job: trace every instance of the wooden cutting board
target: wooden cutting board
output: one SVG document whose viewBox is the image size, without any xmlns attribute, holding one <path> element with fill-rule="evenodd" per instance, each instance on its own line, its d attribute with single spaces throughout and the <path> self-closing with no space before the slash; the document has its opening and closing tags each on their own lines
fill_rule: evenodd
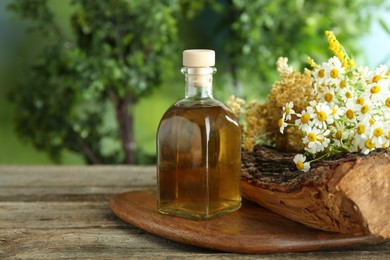
<svg viewBox="0 0 390 260">
<path fill-rule="evenodd" d="M 157 210 L 155 190 L 139 190 L 116 195 L 110 200 L 110 207 L 114 214 L 126 222 L 153 234 L 182 243 L 221 251 L 243 253 L 265 253 L 311 251 L 335 248 L 343 248 L 385 242 L 386 240 L 371 236 L 355 236 L 321 231 L 309 228 L 303 225 L 285 218 L 244 199 L 241 210 L 206 221 L 199 221 L 160 214 Z"/>
</svg>

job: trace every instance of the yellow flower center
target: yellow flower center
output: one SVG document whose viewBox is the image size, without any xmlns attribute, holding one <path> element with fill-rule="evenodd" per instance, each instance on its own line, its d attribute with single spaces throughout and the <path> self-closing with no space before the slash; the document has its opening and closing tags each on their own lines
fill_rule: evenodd
<svg viewBox="0 0 390 260">
<path fill-rule="evenodd" d="M 380 92 L 381 90 L 380 86 L 376 85 L 374 86 L 370 89 L 371 94 L 376 94 Z"/>
<path fill-rule="evenodd" d="M 330 76 L 334 79 L 338 78 L 339 74 L 339 71 L 335 68 L 333 68 L 330 72 Z"/>
<path fill-rule="evenodd" d="M 317 138 L 316 134 L 311 132 L 311 133 L 308 134 L 308 139 L 310 142 L 314 142 L 318 139 Z"/>
<path fill-rule="evenodd" d="M 375 84 L 376 83 L 383 78 L 379 75 L 375 75 L 372 80 Z"/>
<path fill-rule="evenodd" d="M 369 119 L 370 126 L 372 126 L 373 125 L 375 121 L 371 118 L 372 119 Z"/>
<path fill-rule="evenodd" d="M 317 116 L 318 120 L 322 122 L 326 121 L 327 117 L 327 114 L 324 112 L 317 112 Z"/>
<path fill-rule="evenodd" d="M 352 95 L 349 91 L 345 93 L 345 97 L 349 99 L 350 97 L 351 99 Z"/>
<path fill-rule="evenodd" d="M 349 119 L 353 119 L 355 117 L 355 113 L 350 109 L 349 108 L 346 112 L 346 117 Z"/>
<path fill-rule="evenodd" d="M 390 108 L 390 97 L 386 99 L 386 106 Z"/>
<path fill-rule="evenodd" d="M 373 149 L 375 146 L 372 141 L 371 139 L 367 139 L 365 142 L 365 147 L 369 149 Z"/>
<path fill-rule="evenodd" d="M 301 118 L 302 125 L 303 124 L 304 124 L 308 123 L 310 119 L 310 115 L 306 113 L 307 114 L 303 114 Z"/>
<path fill-rule="evenodd" d="M 318 72 L 318 76 L 319 78 L 323 78 L 325 75 L 325 70 L 324 69 L 320 69 Z"/>
<path fill-rule="evenodd" d="M 377 137 L 379 137 L 383 135 L 383 130 L 380 128 L 376 128 L 374 131 L 374 135 Z"/>
<path fill-rule="evenodd" d="M 282 117 L 281 119 L 278 120 L 278 124 L 279 128 L 281 128 L 284 122 Z"/>
<path fill-rule="evenodd" d="M 337 112 L 337 108 L 333 107 L 332 109 L 332 113 L 330 114 L 335 115 Z"/>
<path fill-rule="evenodd" d="M 365 106 L 362 106 L 361 111 L 362 114 L 365 114 L 369 112 L 369 107 L 367 105 L 363 105 Z"/>
<path fill-rule="evenodd" d="M 302 161 L 298 161 L 296 164 L 297 169 L 299 170 L 303 170 L 304 168 L 304 163 Z"/>
<path fill-rule="evenodd" d="M 390 139 L 390 130 L 387 135 L 388 136 L 384 136 L 388 139 Z"/>
<path fill-rule="evenodd" d="M 286 114 L 290 114 L 290 110 L 291 112 L 290 107 L 286 107 L 285 112 Z"/>
<path fill-rule="evenodd" d="M 359 125 L 357 128 L 357 133 L 359 134 L 363 134 L 365 131 L 365 126 L 363 125 Z"/>
<path fill-rule="evenodd" d="M 328 92 L 328 93 L 325 94 L 324 97 L 325 100 L 330 103 L 333 99 L 333 95 L 332 94 Z"/>
<path fill-rule="evenodd" d="M 339 130 L 340 131 L 337 131 L 335 136 L 337 140 L 341 140 L 343 135 L 343 131 Z"/>
<path fill-rule="evenodd" d="M 345 88 L 346 84 L 346 81 L 344 80 L 343 79 L 340 83 L 340 87 L 341 89 Z"/>
<path fill-rule="evenodd" d="M 365 101 L 363 97 L 359 97 L 356 101 L 356 104 L 361 105 L 363 105 Z"/>
</svg>

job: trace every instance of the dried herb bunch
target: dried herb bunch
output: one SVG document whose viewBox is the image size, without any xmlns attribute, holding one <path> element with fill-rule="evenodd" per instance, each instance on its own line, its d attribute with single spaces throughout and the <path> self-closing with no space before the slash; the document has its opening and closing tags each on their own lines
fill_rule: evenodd
<svg viewBox="0 0 390 260">
<path fill-rule="evenodd" d="M 267 101 L 263 104 L 256 100 L 249 103 L 245 108 L 244 116 L 243 147 L 247 150 L 252 151 L 255 144 L 262 144 L 275 145 L 279 150 L 288 151 L 303 151 L 303 146 L 298 129 L 290 128 L 286 130 L 285 134 L 281 134 L 279 130 L 281 121 L 281 116 L 286 108 L 284 108 L 285 104 L 289 102 L 294 102 L 296 113 L 307 107 L 309 100 L 316 98 L 312 91 L 310 78 L 311 72 L 305 69 L 304 74 L 294 70 L 288 63 L 288 58 L 280 57 L 276 63 L 277 70 L 280 76 L 280 80 L 275 82 L 267 98 Z M 234 98 L 230 98 L 228 102 L 228 106 L 235 107 L 242 104 L 234 103 Z"/>
</svg>

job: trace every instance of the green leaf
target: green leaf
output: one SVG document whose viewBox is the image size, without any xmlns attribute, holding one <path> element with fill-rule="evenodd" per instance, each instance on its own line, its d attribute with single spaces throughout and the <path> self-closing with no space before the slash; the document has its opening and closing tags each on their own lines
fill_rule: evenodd
<svg viewBox="0 0 390 260">
<path fill-rule="evenodd" d="M 378 21 L 383 30 L 387 32 L 387 34 L 389 34 L 390 36 L 390 29 L 389 27 L 383 19 L 384 18 L 380 18 L 379 20 L 378 18 Z"/>
</svg>

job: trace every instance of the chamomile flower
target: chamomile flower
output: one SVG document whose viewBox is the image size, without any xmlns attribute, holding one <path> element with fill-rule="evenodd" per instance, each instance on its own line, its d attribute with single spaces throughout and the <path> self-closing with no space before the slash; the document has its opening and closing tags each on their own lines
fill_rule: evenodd
<svg viewBox="0 0 390 260">
<path fill-rule="evenodd" d="M 364 96 L 369 98 L 370 99 L 374 102 L 384 102 L 385 100 L 385 96 L 386 98 L 389 93 L 389 86 L 385 83 L 388 83 L 385 81 L 381 81 L 383 82 L 374 83 L 367 85 L 367 88 L 364 94 Z"/>
<path fill-rule="evenodd" d="M 342 116 L 344 112 L 344 108 L 340 108 L 337 104 L 334 104 L 334 105 L 330 107 L 332 112 L 331 111 L 331 115 L 332 115 L 334 120 L 339 120 L 341 116 Z"/>
<path fill-rule="evenodd" d="M 327 66 L 325 78 L 326 82 L 330 85 L 334 85 L 332 84 L 338 85 L 343 78 L 344 73 L 345 69 L 343 67 L 341 61 L 336 57 L 334 57 L 328 60 Z"/>
<path fill-rule="evenodd" d="M 334 56 L 328 60 L 327 65 L 328 66 L 333 67 L 342 68 L 342 64 L 340 60 L 335 56 Z"/>
<path fill-rule="evenodd" d="M 360 96 L 361 97 L 357 97 L 355 100 L 355 103 L 358 105 L 362 106 L 366 104 L 367 101 L 366 100 L 364 97 Z"/>
<path fill-rule="evenodd" d="M 318 92 L 318 96 L 319 100 L 323 102 L 327 102 L 329 104 L 334 104 L 334 103 L 336 100 L 336 96 L 334 88 L 328 87 L 322 87 Z"/>
<path fill-rule="evenodd" d="M 298 170 L 305 172 L 307 172 L 310 168 L 310 162 L 306 162 L 306 156 L 305 156 L 301 154 L 296 154 L 293 160 Z"/>
<path fill-rule="evenodd" d="M 323 63 L 320 65 L 314 70 L 313 75 L 315 81 L 317 85 L 317 86 L 321 86 L 326 83 L 326 79 L 327 69 L 326 63 Z"/>
<path fill-rule="evenodd" d="M 362 121 L 358 123 L 355 128 L 355 134 L 356 134 L 355 138 L 366 139 L 370 136 L 371 136 L 372 130 L 372 128 L 369 122 L 370 121 Z"/>
<path fill-rule="evenodd" d="M 353 99 L 349 99 L 345 104 L 345 106 L 343 118 L 344 119 L 348 122 L 353 123 L 357 121 L 358 111 L 360 110 L 360 106 L 353 101 Z"/>
<path fill-rule="evenodd" d="M 340 127 L 342 128 L 334 129 L 336 130 L 332 133 L 332 137 L 333 145 L 335 145 L 337 147 L 344 147 L 348 142 L 352 134 L 350 129 L 344 128 Z"/>
<path fill-rule="evenodd" d="M 344 103 L 349 102 L 353 99 L 356 95 L 355 91 L 349 87 L 345 87 L 341 89 L 340 88 L 338 93 L 340 97 Z"/>
<path fill-rule="evenodd" d="M 313 125 L 318 127 L 321 128 L 326 129 L 328 124 L 332 124 L 334 120 L 333 117 L 332 113 L 332 109 L 325 103 L 318 103 L 315 107 L 315 112 L 316 116 L 317 117 L 313 118 Z"/>
<path fill-rule="evenodd" d="M 285 119 L 286 121 L 291 120 L 291 116 L 295 114 L 295 111 L 293 109 L 294 105 L 292 101 L 290 101 L 290 102 L 286 104 L 283 108 L 283 116 Z"/>
<path fill-rule="evenodd" d="M 366 81 L 369 83 L 379 83 L 379 82 L 384 80 L 388 80 L 389 74 L 388 69 L 386 65 L 381 65 L 375 69 L 375 71 L 366 73 Z"/>
<path fill-rule="evenodd" d="M 296 114 L 298 118 L 295 122 L 296 125 L 298 125 L 299 129 L 303 131 L 305 131 L 306 128 L 312 125 L 312 121 L 311 120 L 315 118 L 315 111 L 313 107 L 309 106 L 307 108 L 301 111 L 301 113 L 297 114 Z"/>
<path fill-rule="evenodd" d="M 372 141 L 376 148 L 382 148 L 382 145 L 386 142 L 385 137 L 386 131 L 385 133 L 386 128 L 385 127 L 381 121 L 375 121 L 375 122 L 372 126 Z"/>
<path fill-rule="evenodd" d="M 302 140 L 305 145 L 306 145 L 305 150 L 313 154 L 315 154 L 324 150 L 328 145 L 330 141 L 330 139 L 326 137 L 330 134 L 330 130 L 321 129 L 314 127 L 308 127 L 305 132 L 304 134 L 305 134 L 304 138 Z"/>
<path fill-rule="evenodd" d="M 283 117 L 278 120 L 278 126 L 281 134 L 282 133 L 283 135 L 284 131 L 285 127 L 287 127 L 288 124 L 285 122 L 285 117 L 283 114 Z"/>
<path fill-rule="evenodd" d="M 362 105 L 358 105 L 356 106 L 361 108 L 356 111 L 357 117 L 357 119 L 360 121 L 367 121 L 372 118 L 373 113 L 374 115 L 375 108 L 374 104 L 370 101 L 372 100 L 365 100 L 363 104 Z M 364 101 L 364 98 L 363 99 Z"/>
<path fill-rule="evenodd" d="M 372 140 L 373 139 L 367 138 L 369 139 L 364 140 L 364 142 L 362 146 L 360 147 L 362 148 L 361 152 L 366 155 L 370 152 L 374 150 L 375 149 L 375 145 Z"/>
<path fill-rule="evenodd" d="M 338 90 L 345 89 L 348 84 L 348 80 L 349 79 L 345 78 L 339 82 L 340 83 L 335 86 L 336 90 Z"/>
</svg>

